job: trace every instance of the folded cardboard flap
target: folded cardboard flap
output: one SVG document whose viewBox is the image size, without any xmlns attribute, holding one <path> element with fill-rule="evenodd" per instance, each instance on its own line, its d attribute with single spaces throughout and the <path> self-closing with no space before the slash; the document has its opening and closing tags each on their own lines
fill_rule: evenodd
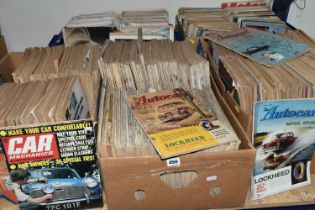
<svg viewBox="0 0 315 210">
<path fill-rule="evenodd" d="M 238 104 L 235 100 L 231 95 L 230 93 L 226 92 L 225 96 L 225 100 L 235 115 L 238 120 L 245 130 L 248 137 L 251 138 L 252 134 L 252 115 L 244 113 L 242 110 L 241 111 Z"/>
<path fill-rule="evenodd" d="M 13 79 L 12 74 L 18 67 L 21 63 L 23 59 L 24 53 L 22 52 L 13 52 L 4 56 L 0 61 L 0 74 L 1 76 L 4 80 L 4 82 L 14 82 Z"/>
<path fill-rule="evenodd" d="M 4 36 L 3 37 L 0 33 L 0 61 L 3 57 L 4 56 L 8 53 L 7 48 L 5 41 Z"/>
<path fill-rule="evenodd" d="M 310 171 L 311 169 L 311 174 L 315 174 L 315 154 L 313 151 L 313 154 L 311 162 L 311 168 Z"/>
<path fill-rule="evenodd" d="M 223 97 L 221 96 L 214 80 L 212 76 L 211 78 L 211 83 L 212 89 L 222 109 L 229 120 L 233 128 L 236 132 L 238 136 L 242 141 L 241 142 L 240 149 L 245 148 L 253 148 L 250 139 L 247 134 L 244 130 L 238 119 L 233 112 Z"/>
<path fill-rule="evenodd" d="M 180 161 L 181 165 L 174 167 L 168 167 L 166 162 L 157 157 L 119 158 L 101 158 L 100 163 L 104 174 L 107 200 L 109 209 L 133 209 L 137 210 L 152 209 L 167 209 L 172 210 L 218 208 L 233 207 L 238 207 L 244 204 L 247 192 L 255 151 L 250 149 L 230 152 L 208 153 L 198 153 L 181 156 Z M 166 174 L 170 175 L 172 174 L 188 173 L 192 173 L 194 178 L 185 184 L 179 188 L 174 188 L 160 178 Z M 233 179 L 230 178 L 233 173 Z"/>
<path fill-rule="evenodd" d="M 212 66 L 210 66 L 211 72 L 211 77 L 213 80 L 214 85 L 215 83 L 215 88 L 217 89 L 217 93 L 221 95 L 219 96 L 222 97 L 223 101 L 229 106 L 229 110 L 232 111 L 236 118 L 238 122 L 242 125 L 243 129 L 241 130 L 245 130 L 246 134 L 250 140 L 252 133 L 252 115 L 247 114 L 241 111 L 239 107 L 239 105 L 232 96 L 226 89 L 222 81 L 217 73 Z M 222 104 L 219 105 L 223 106 Z M 218 97 L 217 94 L 216 97 Z"/>
<path fill-rule="evenodd" d="M 226 92 L 225 86 L 224 85 L 218 74 L 217 74 L 211 64 L 210 66 L 211 78 L 212 76 L 215 82 L 216 82 L 216 86 L 218 89 L 218 90 L 222 97 L 223 96 L 224 96 Z"/>
</svg>

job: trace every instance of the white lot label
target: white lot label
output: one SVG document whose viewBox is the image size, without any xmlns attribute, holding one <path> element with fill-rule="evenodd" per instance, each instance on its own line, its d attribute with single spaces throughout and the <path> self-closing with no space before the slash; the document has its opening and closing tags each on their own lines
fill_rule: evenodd
<svg viewBox="0 0 315 210">
<path fill-rule="evenodd" d="M 181 165 L 180 158 L 179 157 L 168 159 L 166 160 L 167 164 L 168 167 L 179 166 Z"/>
<path fill-rule="evenodd" d="M 217 180 L 217 176 L 213 175 L 215 176 L 208 176 L 206 180 L 209 181 L 213 181 Z"/>
</svg>

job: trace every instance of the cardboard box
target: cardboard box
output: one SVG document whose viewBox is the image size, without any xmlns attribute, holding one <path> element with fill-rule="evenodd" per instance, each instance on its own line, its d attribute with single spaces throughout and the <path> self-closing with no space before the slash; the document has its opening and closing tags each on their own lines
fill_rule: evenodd
<svg viewBox="0 0 315 210">
<path fill-rule="evenodd" d="M 0 35 L 0 60 L 1 60 L 3 56 L 4 56 L 8 53 L 7 48 L 5 41 L 4 36 Z"/>
<path fill-rule="evenodd" d="M 24 53 L 22 52 L 13 52 L 4 56 L 0 61 L 0 79 L 4 80 L 4 82 L 14 82 L 13 79 L 12 74 L 18 67 L 21 63 L 23 59 Z"/>
<path fill-rule="evenodd" d="M 219 77 L 212 66 L 210 67 L 211 71 L 211 84 L 213 91 L 223 110 L 230 121 L 234 129 L 241 133 L 246 134 L 244 135 L 249 136 L 250 141 L 252 141 L 251 139 L 252 135 L 251 132 L 245 132 L 244 125 L 241 125 L 240 122 L 245 119 L 249 120 L 248 121 L 248 125 L 247 130 L 253 131 L 252 130 L 252 120 L 253 116 L 242 116 L 242 113 L 238 113 L 233 110 L 232 112 L 233 103 L 229 102 L 229 101 L 225 96 L 224 98 L 225 89 L 223 84 Z M 315 164 L 311 164 L 311 173 L 315 175 Z M 312 163 L 315 163 L 315 152 L 312 159 Z M 237 128 L 233 126 L 238 125 Z"/>
<path fill-rule="evenodd" d="M 107 204 L 110 210 L 161 210 L 169 210 L 202 209 L 217 208 L 233 208 L 243 206 L 247 195 L 255 155 L 255 151 L 251 146 L 249 141 L 243 130 L 236 130 L 241 127 L 237 120 L 233 119 L 231 123 L 242 141 L 239 151 L 218 152 L 214 153 L 201 152 L 180 156 L 177 160 L 176 166 L 168 166 L 167 160 L 161 160 L 158 156 L 134 157 L 115 157 L 111 156 L 110 148 L 105 148 L 98 144 L 98 149 L 107 149 L 106 157 L 99 156 L 100 165 L 104 181 Z M 184 187 L 179 188 L 175 188 L 166 182 L 160 177 L 177 175 L 180 173 L 195 173 L 197 177 Z"/>
</svg>

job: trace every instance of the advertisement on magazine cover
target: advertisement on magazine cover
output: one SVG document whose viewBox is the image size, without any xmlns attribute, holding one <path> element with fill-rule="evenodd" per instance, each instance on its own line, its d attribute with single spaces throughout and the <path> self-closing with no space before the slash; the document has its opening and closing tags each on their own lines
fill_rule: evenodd
<svg viewBox="0 0 315 210">
<path fill-rule="evenodd" d="M 235 140 L 237 137 L 218 120 L 214 113 L 209 112 L 199 99 L 194 97 L 187 91 L 181 88 L 172 90 L 150 93 L 133 96 L 129 96 L 128 102 L 131 109 L 140 124 L 147 133 L 158 152 L 163 159 L 189 153 L 221 144 Z"/>
<path fill-rule="evenodd" d="M 287 100 L 263 102 L 257 102 L 255 108 L 255 113 L 253 137 L 254 144 L 257 150 L 256 154 L 255 165 L 253 170 L 252 187 L 252 199 L 258 199 L 292 189 L 310 184 L 311 180 L 310 175 L 310 166 L 315 144 L 315 100 L 300 99 L 302 100 Z"/>
<path fill-rule="evenodd" d="M 96 142 L 93 121 L 77 121 L 72 123 L 5 130 L 0 130 L 1 146 L 5 155 L 7 164 L 9 171 L 9 176 L 1 177 L 0 181 L 4 183 L 5 191 L 11 191 L 15 193 L 15 198 L 10 198 L 10 200 L 18 204 L 22 210 L 42 210 L 84 209 L 91 207 L 102 206 L 102 191 L 100 181 L 100 175 L 96 157 Z"/>
</svg>

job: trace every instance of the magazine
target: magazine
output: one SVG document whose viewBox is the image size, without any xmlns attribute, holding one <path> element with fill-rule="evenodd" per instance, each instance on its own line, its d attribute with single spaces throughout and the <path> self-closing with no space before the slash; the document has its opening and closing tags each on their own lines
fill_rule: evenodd
<svg viewBox="0 0 315 210">
<path fill-rule="evenodd" d="M 100 172 L 97 164 L 96 149 L 96 142 L 93 121 L 74 121 L 69 123 L 22 128 L 13 128 L 0 130 L 1 144 L 10 174 L 6 176 L 0 177 L 1 182 L 5 183 L 5 190 L 14 192 L 16 197 L 7 198 L 19 204 L 21 210 L 45 210 L 82 209 L 102 206 L 102 192 L 100 176 Z"/>
<path fill-rule="evenodd" d="M 253 175 L 251 187 L 251 195 L 252 199 L 258 199 L 278 193 L 287 191 L 292 189 L 310 184 L 311 180 L 310 173 L 310 166 L 315 144 L 315 99 L 296 99 L 294 100 L 283 100 L 275 101 L 257 102 L 255 106 L 254 118 L 253 143 L 257 151 L 256 153 L 255 164 L 253 171 Z"/>
<path fill-rule="evenodd" d="M 214 113 L 209 112 L 203 105 L 198 98 L 194 97 L 188 92 L 181 88 L 180 88 L 169 91 L 163 91 L 132 96 L 128 96 L 128 103 L 132 111 L 139 123 L 147 133 L 152 143 L 162 159 L 173 157 L 216 146 L 225 143 L 234 141 L 238 139 L 235 133 L 226 128 L 217 118 Z"/>
<path fill-rule="evenodd" d="M 245 27 L 243 28 L 228 32 L 221 32 L 218 36 L 214 37 L 207 37 L 212 41 L 217 43 L 233 51 L 246 57 L 256 61 L 269 67 L 276 65 L 297 57 L 307 52 L 310 48 L 308 45 L 301 43 L 282 37 L 275 35 L 271 33 Z"/>
<path fill-rule="evenodd" d="M 245 20 L 241 20 L 239 25 L 241 26 L 239 27 L 249 27 L 264 31 L 273 32 L 278 33 L 285 32 L 287 31 L 287 27 L 284 23 L 274 22 L 270 21 L 270 22 L 266 20 L 266 21 L 253 20 L 247 19 L 243 19 Z"/>
<path fill-rule="evenodd" d="M 227 2 L 223 2 L 221 5 L 221 9 L 239 8 L 250 7 L 248 8 L 253 7 L 264 7 L 268 6 L 268 3 L 265 1 L 259 1 L 255 0 L 253 1 L 241 1 Z"/>
</svg>

